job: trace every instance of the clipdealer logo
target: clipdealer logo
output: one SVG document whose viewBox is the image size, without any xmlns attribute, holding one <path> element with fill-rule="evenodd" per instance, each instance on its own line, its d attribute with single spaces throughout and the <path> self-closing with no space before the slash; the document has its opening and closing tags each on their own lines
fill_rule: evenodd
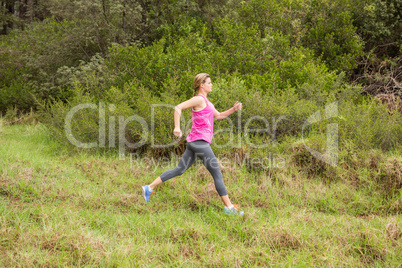
<svg viewBox="0 0 402 268">
<path fill-rule="evenodd" d="M 102 148 L 106 147 L 106 127 L 108 127 L 108 147 L 111 148 L 119 147 L 119 158 L 124 161 L 126 148 L 138 148 L 146 144 L 150 135 L 151 148 L 166 148 L 171 147 L 177 144 L 179 139 L 167 144 L 156 144 L 155 137 L 155 109 L 161 107 L 168 108 L 174 110 L 175 106 L 168 104 L 151 104 L 151 128 L 144 118 L 138 115 L 133 115 L 126 118 L 123 116 L 108 116 L 108 126 L 106 126 L 106 106 L 104 102 L 100 102 L 98 105 L 91 103 L 86 103 L 80 104 L 72 108 L 66 115 L 64 128 L 66 136 L 70 143 L 79 148 L 93 148 L 98 147 Z M 325 106 L 324 118 L 321 115 L 321 110 L 317 111 L 308 118 L 304 123 L 302 127 L 302 140 L 305 147 L 314 157 L 332 166 L 336 166 L 338 162 L 338 123 L 333 123 L 327 124 L 326 136 L 327 135 L 325 152 L 319 152 L 307 146 L 304 140 L 304 133 L 307 127 L 315 123 L 338 116 L 338 102 L 334 102 Z M 73 136 L 72 124 L 75 114 L 84 109 L 98 110 L 99 129 L 98 130 L 98 141 L 84 143 L 78 140 Z M 273 118 L 270 125 L 266 118 L 261 116 L 254 116 L 246 120 L 243 133 L 246 144 L 255 149 L 262 148 L 266 148 L 269 144 L 253 144 L 250 139 L 248 133 L 266 133 L 270 134 L 273 146 L 276 146 L 276 132 L 278 124 L 283 120 L 287 120 L 285 116 L 281 116 L 277 118 Z M 223 145 L 213 144 L 219 148 L 227 147 L 240 148 L 242 143 L 241 110 L 237 114 L 237 143 L 234 143 L 234 123 L 228 116 L 224 120 L 228 121 L 230 127 L 218 130 L 214 134 L 227 131 L 230 135 L 230 139 Z M 126 137 L 126 128 L 131 122 L 135 122 L 140 125 L 141 139 L 134 143 L 128 141 Z M 250 124 L 254 121 L 260 121 L 264 122 L 265 128 L 261 129 L 250 129 Z M 181 121 L 185 126 L 186 130 L 191 123 L 191 119 L 186 123 L 183 115 Z M 109 104 L 107 108 L 112 113 L 117 107 L 113 104 Z M 116 118 L 118 123 L 118 135 L 116 135 Z M 117 144 L 116 137 L 118 138 Z"/>
<path fill-rule="evenodd" d="M 338 123 L 333 123 L 327 124 L 326 137 L 326 147 L 325 152 L 321 153 L 307 146 L 304 141 L 304 132 L 307 127 L 315 123 L 332 118 L 338 117 L 338 101 L 329 104 L 325 106 L 324 118 L 321 115 L 321 110 L 317 111 L 308 118 L 304 123 L 302 127 L 302 137 L 303 143 L 305 147 L 313 156 L 322 161 L 334 167 L 338 165 L 338 142 L 339 138 L 338 129 Z"/>
</svg>

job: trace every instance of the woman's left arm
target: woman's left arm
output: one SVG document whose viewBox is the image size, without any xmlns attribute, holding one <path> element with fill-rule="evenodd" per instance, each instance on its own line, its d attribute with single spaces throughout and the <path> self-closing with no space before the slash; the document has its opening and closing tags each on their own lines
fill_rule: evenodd
<svg viewBox="0 0 402 268">
<path fill-rule="evenodd" d="M 242 109 L 242 103 L 240 103 L 237 101 L 232 108 L 229 109 L 223 112 L 219 112 L 216 110 L 215 109 L 214 118 L 216 118 L 218 120 L 224 119 L 225 118 L 230 115 L 234 112 Z"/>
</svg>

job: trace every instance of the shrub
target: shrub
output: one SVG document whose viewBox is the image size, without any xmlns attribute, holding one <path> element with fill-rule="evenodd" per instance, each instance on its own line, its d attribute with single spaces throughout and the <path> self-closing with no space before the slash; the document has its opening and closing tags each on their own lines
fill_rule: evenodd
<svg viewBox="0 0 402 268">
<path fill-rule="evenodd" d="M 360 104 L 355 104 L 351 101 L 345 101 L 341 104 L 339 127 L 341 140 L 353 140 L 356 145 L 363 149 L 378 148 L 387 151 L 397 148 L 398 145 L 402 139 L 402 114 L 398 112 L 389 115 L 389 113 L 386 105 L 380 103 L 372 98 L 368 97 Z"/>
<path fill-rule="evenodd" d="M 362 54 L 363 44 L 356 32 L 356 28 L 353 24 L 353 18 L 352 14 L 353 8 L 349 1 L 340 0 L 334 1 L 283 1 L 280 3 L 274 1 L 262 0 L 253 0 L 243 4 L 239 9 L 239 21 L 244 23 L 248 26 L 256 24 L 263 38 L 266 31 L 278 31 L 287 36 L 291 42 L 292 46 L 309 48 L 313 51 L 317 57 L 321 57 L 328 65 L 333 70 L 350 72 L 356 65 L 357 58 Z"/>
<path fill-rule="evenodd" d="M 357 28 L 357 31 L 362 37 L 365 42 L 365 51 L 370 51 L 374 49 L 376 53 L 381 59 L 383 55 L 390 57 L 397 57 L 400 53 L 399 49 L 402 41 L 400 33 L 402 29 L 402 0 L 375 0 L 373 1 L 358 1 L 358 8 L 353 10 L 354 24 Z"/>
<path fill-rule="evenodd" d="M 33 107 L 35 107 L 35 96 L 28 85 L 21 79 L 12 81 L 9 86 L 0 87 L 0 112 L 5 112 L 9 109 L 15 108 L 21 111 L 28 112 Z"/>
</svg>

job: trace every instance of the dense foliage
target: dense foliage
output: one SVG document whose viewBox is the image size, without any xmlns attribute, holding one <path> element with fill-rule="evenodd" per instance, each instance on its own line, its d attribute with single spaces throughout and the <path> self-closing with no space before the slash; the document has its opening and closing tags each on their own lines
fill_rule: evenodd
<svg viewBox="0 0 402 268">
<path fill-rule="evenodd" d="M 0 40 L 0 111 L 28 111 L 32 109 L 44 111 L 42 120 L 54 129 L 55 137 L 66 140 L 63 125 L 67 114 L 75 106 L 84 103 L 102 104 L 106 107 L 117 107 L 105 111 L 105 118 L 138 115 L 150 126 L 153 114 L 158 119 L 152 133 L 157 143 L 170 143 L 174 138 L 171 133 L 172 117 L 170 108 L 151 109 L 154 103 L 174 105 L 192 96 L 192 79 L 196 73 L 205 72 L 211 74 L 215 85 L 211 98 L 219 111 L 227 110 L 238 98 L 245 106 L 240 122 L 243 134 L 246 122 L 256 116 L 274 120 L 284 118 L 274 131 L 252 136 L 264 140 L 264 136 L 281 139 L 287 136 L 301 136 L 303 123 L 312 113 L 335 101 L 339 103 L 340 119 L 346 120 L 341 130 L 343 137 L 360 146 L 372 146 L 388 150 L 395 148 L 401 137 L 399 113 L 392 113 L 392 119 L 382 104 L 359 93 L 390 93 L 400 95 L 401 70 L 400 66 L 401 32 L 401 0 L 317 1 L 222 0 L 218 1 L 128 1 L 122 0 L 100 1 L 67 1 L 42 0 L 38 1 L 3 1 L 0 19 L 4 34 Z M 99 109 L 84 109 L 79 113 L 82 120 L 76 120 L 72 127 L 75 134 L 81 141 L 92 141 L 98 137 L 97 127 L 104 124 L 98 117 Z M 132 141 L 138 141 L 145 132 L 134 122 L 127 126 L 125 135 Z M 121 133 L 112 129 L 106 121 L 106 133 L 116 141 Z M 264 129 L 266 124 L 263 120 L 253 120 L 249 127 Z M 229 125 L 229 119 L 217 122 L 217 128 L 223 129 Z M 217 142 L 228 138 L 222 133 L 216 137 Z M 322 127 L 315 126 L 323 133 L 325 129 L 324 122 Z M 148 147 L 152 142 L 149 138 L 145 143 Z M 396 106 L 388 101 L 388 107 Z"/>
</svg>

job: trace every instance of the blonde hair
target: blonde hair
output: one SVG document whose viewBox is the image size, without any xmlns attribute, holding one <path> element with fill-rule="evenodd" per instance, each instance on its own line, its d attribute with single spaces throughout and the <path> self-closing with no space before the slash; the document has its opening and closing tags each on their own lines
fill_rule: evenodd
<svg viewBox="0 0 402 268">
<path fill-rule="evenodd" d="M 210 78 L 210 75 L 206 73 L 200 73 L 196 75 L 194 79 L 194 96 L 197 95 L 200 85 L 206 82 L 207 78 Z"/>
</svg>

